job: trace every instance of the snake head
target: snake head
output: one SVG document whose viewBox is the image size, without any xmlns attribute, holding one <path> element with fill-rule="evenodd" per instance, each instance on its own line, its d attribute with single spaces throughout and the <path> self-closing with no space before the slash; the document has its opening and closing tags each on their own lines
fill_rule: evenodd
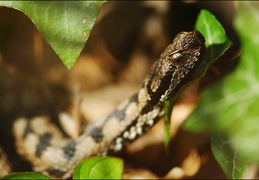
<svg viewBox="0 0 259 180">
<path fill-rule="evenodd" d="M 161 55 L 160 59 L 154 63 L 150 70 L 144 83 L 144 86 L 148 95 L 148 101 L 153 105 L 157 105 L 157 104 L 170 99 L 176 94 L 177 94 L 181 87 L 188 82 L 188 79 L 197 68 L 200 64 L 204 55 L 206 50 L 205 43 L 205 39 L 201 33 L 197 31 L 193 31 L 189 32 L 182 32 L 178 33 L 173 41 L 166 49 Z"/>
</svg>

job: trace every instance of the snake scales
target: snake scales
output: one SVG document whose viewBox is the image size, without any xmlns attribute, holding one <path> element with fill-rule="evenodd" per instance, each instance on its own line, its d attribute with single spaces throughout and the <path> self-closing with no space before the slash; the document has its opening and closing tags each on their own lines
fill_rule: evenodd
<svg viewBox="0 0 259 180">
<path fill-rule="evenodd" d="M 35 117 L 31 119 L 21 118 L 17 119 L 13 126 L 13 131 L 16 142 L 17 149 L 19 154 L 27 159 L 33 165 L 34 170 L 56 178 L 66 178 L 70 177 L 74 167 L 81 160 L 95 155 L 104 154 L 111 151 L 117 151 L 121 150 L 124 144 L 135 139 L 143 134 L 151 128 L 163 115 L 164 100 L 168 100 L 177 95 L 183 85 L 188 84 L 188 79 L 199 65 L 205 52 L 204 37 L 196 30 L 191 32 L 182 32 L 178 34 L 172 42 L 161 55 L 161 57 L 154 63 L 144 81 L 139 91 L 121 104 L 112 112 L 106 116 L 98 119 L 88 126 L 80 136 L 79 138 L 75 139 L 64 138 L 58 128 L 51 123 L 49 117 Z"/>
</svg>

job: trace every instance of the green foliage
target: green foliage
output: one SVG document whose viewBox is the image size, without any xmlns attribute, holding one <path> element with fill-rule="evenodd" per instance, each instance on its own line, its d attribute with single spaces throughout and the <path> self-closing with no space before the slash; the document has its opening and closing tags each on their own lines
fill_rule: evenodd
<svg viewBox="0 0 259 180">
<path fill-rule="evenodd" d="M 197 109 L 193 112 L 184 125 L 185 129 L 192 132 L 210 132 L 213 153 L 223 170 L 229 178 L 241 178 L 246 170 L 247 162 L 259 164 L 259 146 L 257 142 L 259 141 L 259 115 L 258 111 L 259 93 L 259 51 L 254 47 L 259 47 L 258 32 L 259 14 L 255 7 L 259 5 L 255 2 L 242 2 L 234 23 L 235 27 L 239 34 L 241 41 L 243 50 L 238 68 L 219 82 L 203 91 Z M 80 54 L 93 26 L 101 6 L 104 1 L 9 1 L 0 1 L 0 5 L 20 10 L 29 17 L 62 60 L 67 68 L 71 68 Z M 224 53 L 231 44 L 227 38 L 224 29 L 214 16 L 206 10 L 202 10 L 197 19 L 195 29 L 200 31 L 205 37 L 207 50 L 202 63 L 195 72 L 189 83 L 182 87 L 181 92 L 194 81 L 200 79 L 206 72 L 209 66 L 220 56 Z M 123 161 L 117 158 L 103 157 L 96 157 L 81 161 L 74 170 L 73 179 L 102 179 L 121 178 L 123 169 Z M 49 179 L 48 177 L 37 173 L 14 173 L 4 177 L 4 179 Z M 171 108 L 177 97 L 177 94 L 170 102 L 166 102 L 166 110 Z M 171 111 L 166 111 L 167 122 Z M 169 130 L 170 124 L 167 123 L 167 133 L 169 134 Z M 169 142 L 168 135 L 167 137 L 167 143 Z"/>
<path fill-rule="evenodd" d="M 199 31 L 204 35 L 206 42 L 206 53 L 203 59 L 201 64 L 194 73 L 190 79 L 189 83 L 183 86 L 179 92 L 179 94 L 187 87 L 192 83 L 197 80 L 203 77 L 205 74 L 210 65 L 216 60 L 230 47 L 231 43 L 228 39 L 222 26 L 214 16 L 209 11 L 205 10 L 201 10 L 196 21 L 195 28 L 195 29 Z M 176 96 L 171 99 L 170 102 L 165 102 L 165 108 L 166 130 L 166 137 L 165 141 L 166 151 L 168 151 L 167 147 L 170 140 L 170 122 L 169 120 L 171 115 L 171 111 L 173 104 L 176 100 L 178 96 L 177 94 Z M 220 38 L 220 40 L 217 39 Z"/>
<path fill-rule="evenodd" d="M 200 14 L 199 14 L 195 24 L 195 29 L 199 31 L 204 35 L 206 42 L 205 41 L 206 49 L 206 53 L 202 63 L 196 71 L 193 77 L 193 79 L 195 79 L 200 78 L 204 76 L 207 70 L 214 61 L 216 60 L 230 47 L 231 43 L 228 39 L 225 33 L 224 29 L 220 23 L 215 17 L 215 16 L 208 11 L 206 10 L 201 10 Z"/>
<path fill-rule="evenodd" d="M 206 43 L 205 41 L 206 47 L 217 44 L 223 44 L 227 40 L 224 29 L 220 23 L 216 18 L 214 15 L 213 15 L 208 11 L 204 9 L 203 11 L 202 9 L 196 21 L 195 28 L 196 29 L 200 31 L 206 38 Z"/>
<path fill-rule="evenodd" d="M 122 160 L 118 158 L 106 157 L 94 157 L 82 161 L 78 164 L 74 170 L 73 177 L 73 179 L 120 179 L 122 178 L 123 166 L 123 162 Z"/>
<path fill-rule="evenodd" d="M 231 145 L 232 142 L 227 138 L 223 136 L 220 134 L 211 134 L 211 141 L 212 151 L 214 155 L 214 156 L 222 168 L 222 169 L 229 178 L 236 179 L 240 179 L 245 171 L 247 167 L 247 165 L 243 160 L 239 158 L 238 154 L 236 153 L 236 149 L 234 149 Z"/>
<path fill-rule="evenodd" d="M 73 179 L 120 179 L 122 178 L 123 168 L 123 162 L 122 160 L 118 158 L 108 157 L 93 157 L 79 162 L 74 170 L 73 177 Z M 44 175 L 38 173 L 28 172 L 24 172 L 20 173 L 13 173 L 6 176 L 1 179 L 51 179 L 51 178 Z"/>
<path fill-rule="evenodd" d="M 0 1 L 0 5 L 16 9 L 21 11 L 29 17 L 39 30 L 43 36 L 53 49 L 58 55 L 61 59 L 67 68 L 71 68 L 74 64 L 83 48 L 98 15 L 100 7 L 104 1 L 96 0 L 98 1 Z"/>
<path fill-rule="evenodd" d="M 216 60 L 230 47 L 231 43 L 228 39 L 222 26 L 221 25 L 213 15 L 206 10 L 202 10 L 198 16 L 195 27 L 195 29 L 199 31 L 204 35 L 206 42 L 206 52 L 201 64 L 194 73 L 190 79 L 189 83 L 183 86 L 179 92 L 179 94 L 187 87 L 192 83 L 197 80 L 204 76 L 209 66 Z M 219 34 L 217 36 L 221 37 L 221 41 L 220 42 L 210 35 L 215 34 L 215 33 Z M 172 103 L 176 100 L 177 96 L 176 96 L 170 100 L 172 105 Z M 212 26 L 204 26 L 204 24 L 213 24 L 213 28 L 209 28 Z M 211 39 L 209 43 L 207 39 Z"/>
<path fill-rule="evenodd" d="M 22 173 L 13 173 L 6 176 L 1 179 L 29 179 L 27 180 L 34 179 L 40 179 L 44 180 L 45 179 L 47 180 L 52 179 L 44 175 L 37 173 L 28 172 L 24 172 Z"/>
<path fill-rule="evenodd" d="M 218 83 L 208 88 L 203 91 L 197 108 L 191 115 L 184 125 L 186 129 L 193 132 L 210 132 L 212 135 L 212 147 L 215 157 L 229 178 L 241 178 L 245 171 L 248 162 L 250 163 L 259 164 L 259 158 L 258 154 L 259 150 L 259 146 L 257 142 L 259 142 L 259 110 L 258 112 L 259 95 L 258 91 L 259 87 L 259 52 L 256 47 L 259 47 L 258 34 L 259 14 L 257 6 L 259 6 L 258 2 L 240 2 L 240 8 L 237 13 L 234 22 L 235 27 L 240 37 L 243 51 L 242 52 L 238 66 L 235 70 Z"/>
</svg>

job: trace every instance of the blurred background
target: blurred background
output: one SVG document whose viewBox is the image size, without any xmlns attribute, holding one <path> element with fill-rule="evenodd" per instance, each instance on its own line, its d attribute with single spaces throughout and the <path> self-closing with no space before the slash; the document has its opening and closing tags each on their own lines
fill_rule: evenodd
<svg viewBox="0 0 259 180">
<path fill-rule="evenodd" d="M 130 145 L 118 155 L 125 160 L 124 178 L 190 178 L 194 179 L 207 178 L 227 178 L 215 160 L 211 152 L 209 136 L 205 134 L 191 134 L 179 128 L 184 119 L 194 108 L 199 98 L 199 92 L 205 87 L 217 81 L 236 67 L 240 53 L 240 43 L 232 23 L 239 4 L 234 1 L 212 1 L 208 2 L 184 1 L 108 1 L 102 5 L 99 17 L 79 58 L 71 70 L 67 70 L 53 50 L 43 38 L 29 18 L 17 10 L 0 7 L 0 117 L 1 121 L 0 128 L 0 143 L 8 158 L 13 165 L 14 171 L 27 170 L 31 168 L 16 153 L 11 133 L 12 123 L 16 118 L 22 116 L 31 117 L 41 114 L 46 114 L 52 117 L 56 124 L 61 125 L 56 115 L 61 111 L 67 111 L 80 120 L 80 124 L 85 125 L 95 118 L 111 111 L 119 103 L 138 90 L 151 64 L 158 58 L 160 54 L 179 32 L 193 30 L 196 18 L 201 9 L 206 9 L 213 13 L 225 28 L 226 33 L 233 45 L 209 70 L 203 79 L 195 83 L 182 94 L 175 106 L 172 117 L 170 151 L 168 156 L 165 152 L 164 145 L 165 128 L 162 120 L 149 132 Z"/>
</svg>

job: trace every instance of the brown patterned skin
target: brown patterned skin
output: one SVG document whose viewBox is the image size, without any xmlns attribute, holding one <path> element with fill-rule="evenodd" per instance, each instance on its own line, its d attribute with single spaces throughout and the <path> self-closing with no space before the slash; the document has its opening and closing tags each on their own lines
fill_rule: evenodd
<svg viewBox="0 0 259 180">
<path fill-rule="evenodd" d="M 188 83 L 188 79 L 199 65 L 205 52 L 205 39 L 197 30 L 190 32 L 182 32 L 177 35 L 174 40 L 161 55 L 161 57 L 153 64 L 139 91 L 121 104 L 111 113 L 105 117 L 99 119 L 85 129 L 81 136 L 77 139 L 73 140 L 68 138 L 64 138 L 57 127 L 50 123 L 49 117 L 36 117 L 30 120 L 23 118 L 16 120 L 13 128 L 13 132 L 15 136 L 17 148 L 20 154 L 33 164 L 34 170 L 56 178 L 66 178 L 70 177 L 74 167 L 82 159 L 112 151 L 117 151 L 121 150 L 124 144 L 129 141 L 133 141 L 151 128 L 163 115 L 164 100 L 169 100 L 177 94 L 182 86 Z"/>
</svg>

